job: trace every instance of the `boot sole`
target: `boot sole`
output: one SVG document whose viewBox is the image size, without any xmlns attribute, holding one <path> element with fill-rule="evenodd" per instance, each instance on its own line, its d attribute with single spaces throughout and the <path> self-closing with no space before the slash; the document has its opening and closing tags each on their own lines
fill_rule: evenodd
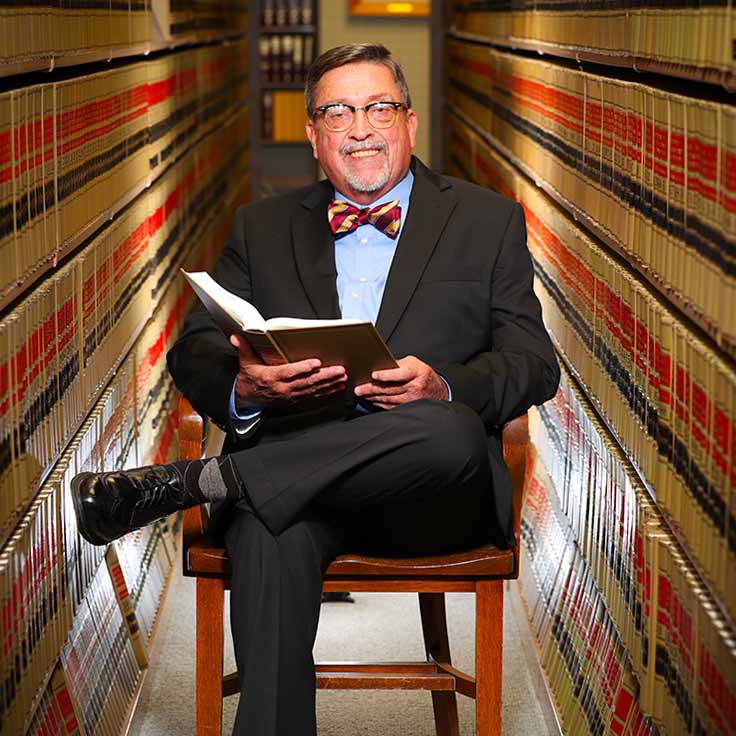
<svg viewBox="0 0 736 736">
<path fill-rule="evenodd" d="M 88 472 L 77 474 L 71 481 L 71 490 L 78 530 L 85 540 L 91 544 L 99 546 L 108 544 L 110 540 L 102 539 L 91 532 L 86 525 L 83 505 L 81 501 L 81 485 L 83 481 L 89 477 L 95 476 L 96 474 Z"/>
</svg>

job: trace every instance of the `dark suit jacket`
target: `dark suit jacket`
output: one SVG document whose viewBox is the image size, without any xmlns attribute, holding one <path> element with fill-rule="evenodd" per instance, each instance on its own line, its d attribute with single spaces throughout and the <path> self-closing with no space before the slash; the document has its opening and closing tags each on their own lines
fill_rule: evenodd
<svg viewBox="0 0 736 736">
<path fill-rule="evenodd" d="M 533 269 L 526 245 L 524 215 L 520 205 L 479 186 L 431 172 L 417 159 L 411 160 L 415 177 L 408 216 L 391 266 L 376 326 L 396 358 L 412 354 L 429 364 L 448 381 L 454 398 L 477 411 L 486 426 L 497 518 L 489 520 L 489 533 L 512 544 L 511 483 L 502 455 L 501 430 L 504 423 L 553 396 L 559 382 L 559 370 L 550 341 L 542 323 L 540 306 L 532 290 Z M 333 194 L 333 187 L 326 180 L 295 192 L 240 207 L 213 276 L 222 286 L 252 302 L 265 317 L 339 318 L 333 238 L 328 226 L 326 211 Z M 229 398 L 237 371 L 237 353 L 206 312 L 199 310 L 187 319 L 182 334 L 167 357 L 176 384 L 198 410 L 228 430 L 228 451 L 266 440 L 271 432 L 296 420 L 292 417 L 266 416 L 258 430 L 244 442 L 235 436 L 228 414 Z"/>
</svg>

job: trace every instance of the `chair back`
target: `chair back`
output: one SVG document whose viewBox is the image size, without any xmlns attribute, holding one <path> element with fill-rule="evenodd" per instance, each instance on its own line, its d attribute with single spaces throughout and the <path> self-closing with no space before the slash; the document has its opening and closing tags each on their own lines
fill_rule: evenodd
<svg viewBox="0 0 736 736">
<path fill-rule="evenodd" d="M 518 575 L 519 565 L 518 560 L 520 545 L 520 520 L 524 497 L 526 468 L 528 455 L 529 432 L 528 427 L 528 415 L 524 414 L 507 423 L 504 427 L 502 437 L 504 459 L 508 467 L 513 487 L 512 508 L 514 533 L 516 541 L 516 546 L 514 551 L 515 569 Z"/>
<path fill-rule="evenodd" d="M 178 403 L 179 419 L 179 460 L 193 460 L 201 458 L 203 453 L 205 420 L 194 409 L 186 397 L 181 396 Z M 204 504 L 184 510 L 182 527 L 183 541 L 182 547 L 186 561 L 187 551 L 191 544 L 206 533 L 208 521 L 208 513 Z"/>
</svg>

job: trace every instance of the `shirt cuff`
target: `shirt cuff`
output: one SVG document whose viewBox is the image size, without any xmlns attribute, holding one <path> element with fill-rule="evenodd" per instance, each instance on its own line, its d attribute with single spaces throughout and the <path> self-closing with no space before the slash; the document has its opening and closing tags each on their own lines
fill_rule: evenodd
<svg viewBox="0 0 736 736">
<path fill-rule="evenodd" d="M 247 435 L 259 422 L 262 414 L 261 410 L 255 409 L 248 411 L 238 411 L 235 404 L 235 381 L 231 391 L 229 405 L 229 415 L 235 432 L 239 435 Z"/>
<path fill-rule="evenodd" d="M 450 385 L 446 379 L 440 374 L 437 374 L 446 386 L 447 388 L 448 396 L 447 400 L 452 402 L 452 391 Z"/>
</svg>

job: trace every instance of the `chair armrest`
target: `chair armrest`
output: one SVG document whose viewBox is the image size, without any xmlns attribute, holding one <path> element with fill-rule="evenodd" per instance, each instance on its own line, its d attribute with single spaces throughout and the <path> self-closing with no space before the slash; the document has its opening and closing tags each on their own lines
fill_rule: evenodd
<svg viewBox="0 0 736 736">
<path fill-rule="evenodd" d="M 196 411 L 185 397 L 181 396 L 179 400 L 179 460 L 195 460 L 203 457 L 204 435 L 204 420 Z M 206 509 L 202 505 L 184 510 L 183 515 L 183 548 L 185 553 L 193 541 L 205 534 L 207 527 L 208 517 Z"/>
</svg>

